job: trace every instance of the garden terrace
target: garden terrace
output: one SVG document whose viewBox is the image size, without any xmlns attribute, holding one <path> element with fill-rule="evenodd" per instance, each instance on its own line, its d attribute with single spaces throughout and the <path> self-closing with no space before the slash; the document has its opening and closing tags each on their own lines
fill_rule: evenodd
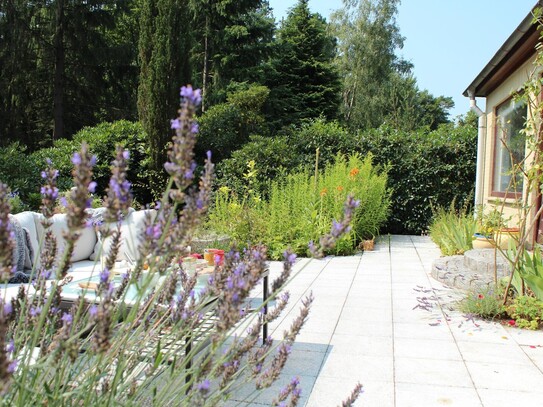
<svg viewBox="0 0 543 407">
<path fill-rule="evenodd" d="M 226 406 L 253 406 L 268 405 L 280 388 L 294 376 L 299 376 L 303 391 L 300 406 L 336 406 L 359 380 L 365 389 L 356 404 L 379 407 L 454 405 L 468 406 L 539 405 L 543 396 L 543 332 L 522 330 L 493 322 L 475 320 L 453 309 L 455 302 L 465 295 L 438 282 L 431 277 L 432 262 L 441 254 L 428 237 L 412 236 L 393 236 L 379 239 L 375 251 L 347 257 L 328 257 L 322 260 L 300 259 L 295 268 L 299 272 L 289 286 L 292 303 L 286 316 L 270 328 L 274 339 L 280 338 L 295 316 L 296 302 L 313 290 L 315 297 L 309 319 L 293 347 L 285 369 L 274 387 L 261 393 L 251 392 L 254 386 L 246 385 Z M 271 278 L 280 272 L 280 263 L 272 262 Z"/>
</svg>

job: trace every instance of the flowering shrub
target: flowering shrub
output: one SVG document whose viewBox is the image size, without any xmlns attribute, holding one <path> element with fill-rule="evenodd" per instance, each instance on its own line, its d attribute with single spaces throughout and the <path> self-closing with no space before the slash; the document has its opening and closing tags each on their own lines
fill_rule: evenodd
<svg viewBox="0 0 543 407">
<path fill-rule="evenodd" d="M 506 310 L 508 314 L 514 321 L 516 326 L 520 328 L 525 328 L 533 330 L 538 330 L 543 319 L 543 303 L 534 297 L 524 296 L 518 296 L 511 301 L 511 303 L 507 306 Z"/>
<path fill-rule="evenodd" d="M 252 187 L 246 187 L 244 194 L 240 198 L 227 188 L 220 188 L 209 216 L 209 226 L 218 232 L 232 235 L 240 244 L 253 243 L 262 243 L 268 246 L 271 257 L 278 258 L 287 247 L 291 247 L 297 254 L 307 255 L 307 241 L 316 241 L 327 229 L 331 223 L 342 215 L 344 202 L 348 195 L 354 196 L 361 201 L 353 216 L 352 229 L 338 241 L 333 250 L 337 254 L 352 253 L 360 239 L 372 238 L 378 234 L 380 226 L 386 221 L 389 212 L 390 200 L 390 193 L 386 185 L 387 178 L 386 169 L 380 171 L 372 165 L 371 155 L 363 159 L 359 155 L 355 154 L 348 158 L 338 155 L 334 164 L 328 165 L 323 172 L 315 176 L 305 171 L 286 176 L 283 180 L 273 181 L 271 185 L 268 199 L 261 199 Z M 257 169 L 253 167 L 244 177 L 250 186 Z"/>
<path fill-rule="evenodd" d="M 488 288 L 486 289 L 481 289 L 469 292 L 460 304 L 461 311 L 472 315 L 476 315 L 485 318 L 495 318 L 504 315 L 504 308 L 501 302 L 501 292 L 496 292 L 496 290 L 492 288 Z"/>
<path fill-rule="evenodd" d="M 139 250 L 141 256 L 116 285 L 113 280 L 113 266 L 119 250 L 121 235 L 120 219 L 127 213 L 132 201 L 131 185 L 126 176 L 130 155 L 118 146 L 105 201 L 107 229 L 104 225 L 100 232 L 111 237 L 112 243 L 96 288 L 96 302 L 89 303 L 82 296 L 69 307 L 62 299 L 74 246 L 83 229 L 92 226 L 85 211 L 90 205 L 89 196 L 97 186 L 92 177 L 95 160 L 85 143 L 72 158 L 75 187 L 66 201 L 68 230 L 60 259 L 56 261 L 57 243 L 49 226 L 59 192 L 56 182 L 59 174 L 50 161 L 42 174 L 45 183 L 41 190 L 45 238 L 40 244 L 40 263 L 32 271 L 32 284 L 20 287 L 16 297 L 0 299 L 0 390 L 5 405 L 184 405 L 197 406 L 217 404 L 235 390 L 241 377 L 254 381 L 256 390 L 269 387 L 278 377 L 296 337 L 305 322 L 313 298 L 310 294 L 305 300 L 298 316 L 279 344 L 273 342 L 271 338 L 259 338 L 262 324 L 273 321 L 288 304 L 288 293 L 279 294 L 289 277 L 297 256 L 285 250 L 283 272 L 273 283 L 269 301 L 277 301 L 267 314 L 258 312 L 247 314 L 245 301 L 267 268 L 265 247 L 253 247 L 241 253 L 231 251 L 225 255 L 224 267 L 216 267 L 205 288 L 197 290 L 197 276 L 186 273 L 180 260 L 186 245 L 208 206 L 213 167 L 209 152 L 198 188 L 192 188 L 195 167 L 193 153 L 197 126 L 193 119 L 195 107 L 200 102 L 200 92 L 184 86 L 181 91 L 182 105 L 179 117 L 171 122 L 175 131 L 165 168 L 171 178 L 159 204 L 155 221 L 148 219 Z M 8 189 L 0 182 L 0 278 L 6 282 L 14 271 L 12 262 L 13 234 L 9 220 Z M 330 232 L 310 248 L 317 256 L 330 249 L 346 230 L 358 203 L 351 198 L 346 200 L 344 220 L 334 224 Z M 276 397 L 274 405 L 296 405 L 300 395 L 299 381 L 293 379 Z M 249 327 L 245 333 L 226 341 L 244 317 Z M 358 385 L 344 405 L 352 404 L 362 389 Z M 135 298 L 127 297 L 130 286 L 136 290 Z"/>
</svg>

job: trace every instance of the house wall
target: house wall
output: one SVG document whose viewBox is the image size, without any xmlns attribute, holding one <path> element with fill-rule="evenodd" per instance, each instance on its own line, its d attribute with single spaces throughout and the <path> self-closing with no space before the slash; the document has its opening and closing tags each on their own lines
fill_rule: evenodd
<svg viewBox="0 0 543 407">
<path fill-rule="evenodd" d="M 492 196 L 493 166 L 496 137 L 496 108 L 509 99 L 514 91 L 519 90 L 527 80 L 531 78 L 534 73 L 534 58 L 528 60 L 499 86 L 490 94 L 486 97 L 486 129 L 485 134 L 484 169 L 482 191 L 484 211 L 487 212 L 497 206 L 500 211 L 503 206 L 504 219 L 511 219 L 508 223 L 509 228 L 517 226 L 519 211 L 519 205 L 522 199 L 507 198 Z"/>
</svg>

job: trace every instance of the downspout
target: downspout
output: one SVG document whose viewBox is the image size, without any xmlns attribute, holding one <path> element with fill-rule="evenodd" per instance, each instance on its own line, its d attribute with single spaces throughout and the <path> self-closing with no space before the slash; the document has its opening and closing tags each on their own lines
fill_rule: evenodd
<svg viewBox="0 0 543 407">
<path fill-rule="evenodd" d="M 484 167 L 485 134 L 485 114 L 477 105 L 473 91 L 467 91 L 470 99 L 470 110 L 477 114 L 478 118 L 477 152 L 476 165 L 475 195 L 475 214 L 477 214 L 478 210 L 483 204 L 483 187 L 484 177 L 483 178 Z"/>
</svg>

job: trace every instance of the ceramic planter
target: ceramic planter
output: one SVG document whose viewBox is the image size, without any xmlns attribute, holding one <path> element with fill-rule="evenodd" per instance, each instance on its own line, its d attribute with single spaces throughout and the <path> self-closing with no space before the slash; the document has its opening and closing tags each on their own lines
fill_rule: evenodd
<svg viewBox="0 0 543 407">
<path fill-rule="evenodd" d="M 497 246 L 503 250 L 507 250 L 511 241 L 517 247 L 520 237 L 520 232 L 518 228 L 502 228 L 494 233 L 494 239 Z"/>
<path fill-rule="evenodd" d="M 495 243 L 493 239 L 482 236 L 480 237 L 474 237 L 473 241 L 472 242 L 473 249 L 491 249 L 495 247 Z"/>
</svg>

